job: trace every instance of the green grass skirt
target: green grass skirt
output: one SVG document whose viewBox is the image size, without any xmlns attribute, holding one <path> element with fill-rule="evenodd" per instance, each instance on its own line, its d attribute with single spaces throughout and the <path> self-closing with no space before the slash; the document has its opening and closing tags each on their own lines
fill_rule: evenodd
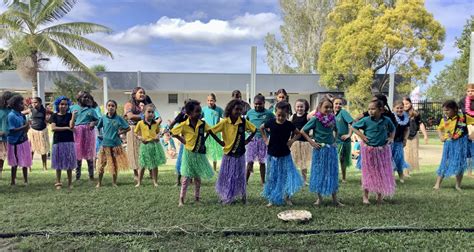
<svg viewBox="0 0 474 252">
<path fill-rule="evenodd" d="M 181 175 L 185 177 L 189 177 L 193 178 L 197 177 L 205 179 L 209 179 L 213 177 L 214 173 L 210 163 L 207 158 L 206 154 L 202 154 L 190 151 L 185 149 L 183 153 L 182 161 L 181 166 Z"/>
<path fill-rule="evenodd" d="M 352 167 L 352 148 L 351 143 L 349 140 L 348 142 L 344 142 L 340 143 L 337 144 L 337 148 L 339 160 L 341 164 L 345 164 L 346 168 L 348 168 Z"/>
<path fill-rule="evenodd" d="M 160 142 L 152 142 L 150 143 L 146 143 L 148 144 L 141 143 L 139 149 L 139 164 L 142 169 L 146 168 L 147 169 L 152 169 L 156 168 L 161 165 L 164 165 L 166 162 L 166 157 L 162 146 Z"/>
</svg>

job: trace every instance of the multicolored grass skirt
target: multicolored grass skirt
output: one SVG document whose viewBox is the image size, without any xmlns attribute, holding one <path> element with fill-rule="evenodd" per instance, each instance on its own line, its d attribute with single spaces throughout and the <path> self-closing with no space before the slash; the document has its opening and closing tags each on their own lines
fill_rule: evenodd
<svg viewBox="0 0 474 252">
<path fill-rule="evenodd" d="M 313 151 L 311 167 L 311 172 L 309 184 L 309 191 L 320 194 L 324 196 L 331 195 L 337 192 L 339 187 L 338 174 L 338 156 L 336 147 L 330 145 L 326 145 L 318 149 L 314 149 Z"/>
<path fill-rule="evenodd" d="M 166 163 L 166 157 L 162 146 L 160 142 L 150 142 L 145 144 L 141 142 L 139 149 L 139 164 L 141 168 L 150 170 L 155 168 L 159 168 L 157 167 L 163 165 Z"/>
<path fill-rule="evenodd" d="M 308 169 L 311 163 L 312 151 L 313 148 L 308 141 L 295 141 L 291 147 L 291 151 L 292 157 L 296 166 L 302 170 L 304 170 Z"/>
<path fill-rule="evenodd" d="M 30 167 L 32 166 L 32 162 L 31 147 L 29 141 L 27 140 L 20 144 L 14 145 L 8 143 L 7 146 L 7 150 L 8 162 L 9 166 Z"/>
<path fill-rule="evenodd" d="M 346 141 L 348 142 L 339 142 L 337 145 L 337 152 L 339 159 L 340 163 L 345 165 L 346 168 L 348 168 L 352 167 L 352 145 L 350 141 Z"/>
<path fill-rule="evenodd" d="M 77 165 L 77 161 L 75 149 L 75 143 L 73 142 L 62 142 L 54 144 L 53 143 L 51 162 L 52 169 L 57 170 L 71 170 L 75 169 Z"/>
<path fill-rule="evenodd" d="M 0 160 L 6 160 L 7 158 L 7 143 L 5 142 L 0 142 Z"/>
<path fill-rule="evenodd" d="M 419 140 L 418 135 L 413 139 L 408 139 L 405 147 L 404 150 L 405 161 L 408 163 L 410 171 L 411 170 L 419 170 Z"/>
<path fill-rule="evenodd" d="M 275 157 L 268 155 L 267 161 L 266 180 L 262 194 L 269 202 L 275 205 L 282 205 L 285 201 L 285 197 L 291 197 L 302 188 L 303 184 L 303 180 L 294 163 L 292 159 L 291 155 L 280 157 Z"/>
<path fill-rule="evenodd" d="M 48 128 L 46 128 L 40 131 L 32 129 L 31 128 L 28 132 L 28 138 L 31 144 L 31 148 L 32 152 L 42 155 L 46 155 L 50 150 L 50 145 L 48 132 Z"/>
<path fill-rule="evenodd" d="M 129 163 L 129 167 L 134 170 L 138 170 L 140 169 L 139 162 L 139 151 L 140 141 L 134 134 L 135 125 L 130 125 L 131 130 L 127 132 L 126 137 L 127 144 L 126 149 L 127 156 Z"/>
<path fill-rule="evenodd" d="M 247 144 L 246 149 L 246 161 L 249 162 L 253 162 L 256 160 L 260 163 L 266 163 L 267 147 L 262 137 L 255 137 Z"/>
<path fill-rule="evenodd" d="M 394 171 L 399 172 L 397 173 L 402 173 L 404 170 L 409 168 L 409 164 L 405 161 L 404 154 L 404 149 L 403 142 L 394 142 L 392 145 L 392 157 L 394 164 Z"/>
<path fill-rule="evenodd" d="M 205 154 L 196 153 L 186 149 L 183 147 L 184 150 L 182 156 L 181 175 L 188 178 L 198 178 L 209 179 L 213 177 L 214 173 L 210 163 Z"/>
<path fill-rule="evenodd" d="M 182 175 L 181 174 L 182 159 L 184 150 L 185 149 L 184 144 L 181 144 L 180 146 L 178 155 L 175 167 L 176 168 L 176 172 L 178 175 Z"/>
<path fill-rule="evenodd" d="M 75 142 L 76 156 L 77 160 L 93 160 L 96 155 L 95 147 L 96 143 L 96 135 L 94 129 L 90 129 L 89 125 L 81 125 L 75 126 L 74 135 Z"/>
<path fill-rule="evenodd" d="M 216 142 L 212 137 L 208 137 L 205 143 L 207 156 L 210 162 L 211 161 L 212 162 L 221 160 L 223 156 L 223 147 Z M 218 134 L 219 138 L 221 138 L 220 135 L 221 134 Z"/>
<path fill-rule="evenodd" d="M 456 140 L 449 140 L 445 141 L 443 147 L 443 151 L 441 163 L 437 171 L 437 175 L 443 177 L 447 177 L 460 175 L 464 173 L 467 167 L 467 135 L 461 138 Z"/>
<path fill-rule="evenodd" d="M 216 191 L 222 203 L 227 204 L 232 203 L 236 197 L 241 196 L 246 196 L 246 177 L 245 154 L 237 158 L 226 155 L 224 155 L 222 161 L 218 177 L 216 184 Z"/>
<path fill-rule="evenodd" d="M 115 175 L 120 171 L 125 171 L 129 169 L 128 161 L 127 156 L 125 152 L 121 146 L 112 147 L 108 147 L 102 146 L 98 154 L 98 172 L 103 174 L 106 167 L 108 173 Z"/>
<path fill-rule="evenodd" d="M 368 146 L 364 144 L 361 144 L 362 179 L 362 188 L 372 193 L 379 193 L 385 196 L 392 196 L 395 192 L 395 179 L 394 181 L 392 162 L 391 149 L 390 145 L 376 147 Z"/>
</svg>

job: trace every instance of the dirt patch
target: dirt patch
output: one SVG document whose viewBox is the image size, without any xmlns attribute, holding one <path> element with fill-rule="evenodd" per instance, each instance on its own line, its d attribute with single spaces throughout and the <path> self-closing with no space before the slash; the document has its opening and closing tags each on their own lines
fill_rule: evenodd
<svg viewBox="0 0 474 252">
<path fill-rule="evenodd" d="M 441 161 L 442 153 L 442 145 L 424 145 L 420 144 L 419 153 L 420 162 L 420 166 L 429 165 L 439 165 Z"/>
</svg>

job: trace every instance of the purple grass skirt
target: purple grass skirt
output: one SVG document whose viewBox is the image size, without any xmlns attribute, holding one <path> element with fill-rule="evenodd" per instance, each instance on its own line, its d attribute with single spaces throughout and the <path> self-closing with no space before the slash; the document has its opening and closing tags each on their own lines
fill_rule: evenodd
<svg viewBox="0 0 474 252">
<path fill-rule="evenodd" d="M 373 193 L 379 193 L 385 196 L 392 196 L 395 192 L 395 181 L 393 175 L 392 157 L 390 145 L 387 145 L 378 147 L 374 147 L 363 145 L 361 145 L 361 151 L 362 159 L 361 157 L 362 167 L 362 185 L 363 189 L 367 190 Z"/>
<path fill-rule="evenodd" d="M 23 143 L 15 145 L 9 144 L 7 144 L 7 148 L 8 162 L 9 166 L 30 167 L 32 166 L 32 162 L 31 147 L 29 141 L 24 141 Z"/>
<path fill-rule="evenodd" d="M 73 142 L 61 142 L 59 143 L 53 144 L 52 150 L 51 165 L 52 169 L 57 170 L 70 170 L 75 169 L 77 165 L 77 161 L 75 149 L 75 143 Z"/>
<path fill-rule="evenodd" d="M 224 155 L 222 161 L 218 178 L 216 185 L 216 191 L 220 199 L 224 204 L 228 204 L 232 202 L 236 197 L 241 196 L 246 196 L 246 177 L 245 154 L 237 158 L 226 155 Z"/>
<path fill-rule="evenodd" d="M 79 125 L 75 126 L 74 137 L 75 141 L 75 145 L 76 155 L 77 160 L 93 160 L 96 155 L 96 135 L 94 129 L 90 129 L 89 125 Z"/>
<path fill-rule="evenodd" d="M 266 162 L 267 154 L 267 147 L 262 137 L 255 137 L 250 141 L 246 147 L 246 161 L 249 162 L 253 162 L 256 160 L 260 163 L 264 163 Z"/>
</svg>

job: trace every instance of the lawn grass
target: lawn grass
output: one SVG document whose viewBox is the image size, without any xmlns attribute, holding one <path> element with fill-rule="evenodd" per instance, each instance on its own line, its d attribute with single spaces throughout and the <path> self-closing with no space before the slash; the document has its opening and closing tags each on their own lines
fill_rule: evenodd
<svg viewBox="0 0 474 252">
<path fill-rule="evenodd" d="M 163 249 L 167 250 L 184 249 L 374 249 L 415 249 L 419 248 L 466 249 L 474 247 L 474 233 L 456 232 L 431 233 L 427 232 L 394 233 L 342 234 L 295 235 L 225 236 L 219 231 L 228 230 L 245 231 L 276 230 L 347 229 L 366 227 L 421 227 L 425 228 L 448 227 L 474 228 L 474 179 L 465 178 L 462 192 L 454 191 L 454 178 L 445 180 L 440 191 L 431 190 L 435 179 L 434 166 L 427 166 L 407 180 L 405 184 L 398 184 L 396 195 L 381 206 L 362 206 L 359 182 L 360 173 L 351 169 L 347 184 L 341 184 L 339 195 L 345 207 L 336 209 L 329 204 L 330 200 L 326 199 L 326 205 L 318 208 L 313 207 L 315 196 L 309 192 L 307 187 L 294 197 L 295 206 L 289 206 L 267 208 L 265 200 L 260 197 L 261 187 L 258 181 L 258 173 L 252 176 L 248 189 L 248 204 L 243 206 L 240 202 L 227 206 L 219 205 L 214 188 L 214 180 L 203 183 L 201 203 L 196 204 L 192 201 L 193 185 L 188 193 L 186 205 L 182 208 L 177 208 L 179 188 L 174 185 L 175 179 L 173 167 L 167 166 L 159 169 L 159 188 L 153 188 L 151 180 L 147 179 L 141 188 L 134 188 L 131 172 L 119 174 L 119 188 L 112 188 L 110 175 L 105 177 L 105 187 L 98 189 L 90 181 L 82 181 L 75 184 L 72 191 L 54 189 L 54 171 L 43 172 L 39 170 L 39 163 L 35 163 L 28 187 L 22 186 L 21 179 L 16 187 L 7 186 L 10 178 L 8 168 L 0 182 L 0 233 L 32 231 L 62 232 L 83 231 L 157 231 L 156 236 L 127 235 L 119 236 L 83 236 L 61 235 L 20 237 L 0 240 L 0 249 L 68 250 L 83 249 Z M 288 209 L 304 209 L 313 213 L 313 219 L 306 224 L 282 222 L 275 217 L 279 212 Z M 210 231 L 203 234 L 197 232 Z"/>
</svg>

